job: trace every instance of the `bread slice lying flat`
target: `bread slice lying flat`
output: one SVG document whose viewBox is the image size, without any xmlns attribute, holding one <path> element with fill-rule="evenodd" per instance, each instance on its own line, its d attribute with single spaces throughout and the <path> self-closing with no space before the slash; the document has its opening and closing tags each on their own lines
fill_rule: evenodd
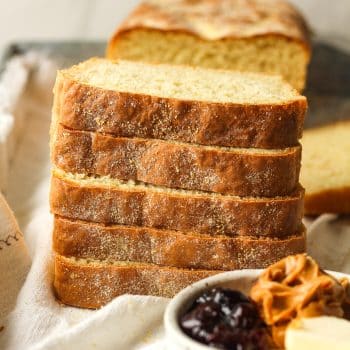
<svg viewBox="0 0 350 350">
<path fill-rule="evenodd" d="M 303 122 L 307 104 L 305 97 L 301 96 L 291 87 L 278 77 L 259 74 L 212 70 L 180 66 L 160 65 L 123 61 L 114 62 L 95 58 L 58 73 L 55 89 L 54 115 L 62 125 L 75 130 L 98 131 L 120 137 L 132 137 L 166 139 L 199 144 L 235 147 L 283 148 L 297 145 L 302 133 Z"/>
<path fill-rule="evenodd" d="M 169 267 L 161 267 L 157 265 L 134 262 L 116 261 L 103 261 L 88 259 L 67 258 L 57 254 L 55 257 L 55 266 L 54 287 L 56 295 L 64 304 L 85 308 L 98 308 L 104 305 L 117 296 L 124 294 L 151 295 L 166 297 L 172 297 L 179 291 L 192 283 L 223 271 L 215 270 L 201 270 L 181 269 Z"/>
<path fill-rule="evenodd" d="M 63 256 L 89 259 L 121 261 L 135 261 L 173 267 L 218 270 L 228 270 L 248 268 L 264 268 L 286 256 L 305 252 L 306 248 L 305 230 L 303 226 L 298 234 L 281 239 L 273 239 L 266 237 L 257 238 L 248 236 L 244 237 L 210 236 L 205 234 L 185 233 L 177 231 L 155 229 L 143 227 L 116 225 L 106 225 L 72 220 L 55 216 L 53 236 L 53 245 L 54 251 Z"/>
<path fill-rule="evenodd" d="M 317 128 L 306 130 L 302 140 L 303 150 L 303 159 L 301 173 L 301 181 L 306 190 L 305 203 L 305 214 L 311 214 L 334 213 L 350 213 L 350 120 L 348 121 L 340 122 Z"/>
<path fill-rule="evenodd" d="M 241 197 L 196 191 L 178 190 L 138 183 L 131 181 L 125 182 L 107 177 L 89 177 L 82 175 L 72 174 L 56 169 L 53 173 L 51 185 L 51 195 L 50 202 L 52 212 L 57 215 L 69 218 L 100 223 L 150 227 L 210 234 L 221 234 L 231 236 L 242 235 L 280 237 L 289 236 L 299 232 L 301 220 L 303 213 L 303 189 L 299 188 L 291 196 L 269 198 L 249 197 Z"/>
<path fill-rule="evenodd" d="M 107 51 L 108 58 L 120 58 L 152 62 L 168 62 L 174 64 L 187 64 L 213 68 L 220 68 L 281 74 L 293 85 L 300 90 L 305 86 L 306 68 L 309 61 L 310 53 L 308 31 L 301 14 L 286 1 L 282 0 L 203 0 L 199 1 L 187 0 L 149 0 L 142 2 L 117 30 L 110 41 Z"/>
<path fill-rule="evenodd" d="M 300 146 L 281 150 L 244 149 L 213 146 L 201 146 L 169 141 L 150 139 L 111 137 L 103 134 L 71 130 L 59 126 L 53 138 L 52 151 L 52 163 L 57 167 L 67 172 L 85 174 L 92 174 L 125 180 L 133 180 L 167 187 L 216 192 L 241 196 L 259 196 L 270 197 L 288 195 L 296 189 L 299 181 L 301 150 Z"/>
</svg>

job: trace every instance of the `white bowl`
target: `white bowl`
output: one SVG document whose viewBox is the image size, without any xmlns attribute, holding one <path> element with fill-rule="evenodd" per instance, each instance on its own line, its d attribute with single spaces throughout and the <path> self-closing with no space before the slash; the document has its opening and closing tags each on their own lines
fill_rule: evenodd
<svg viewBox="0 0 350 350">
<path fill-rule="evenodd" d="M 205 291 L 214 287 L 226 287 L 238 290 L 248 295 L 252 285 L 263 270 L 248 270 L 246 269 L 221 273 L 199 281 L 189 286 L 178 293 L 169 303 L 165 311 L 164 322 L 166 337 L 167 350 L 212 350 L 214 347 L 209 347 L 194 340 L 185 334 L 181 329 L 178 322 L 180 316 L 187 310 L 194 300 L 194 299 Z M 338 272 L 326 271 L 336 278 L 348 278 L 350 281 L 350 275 L 343 274 Z"/>
</svg>

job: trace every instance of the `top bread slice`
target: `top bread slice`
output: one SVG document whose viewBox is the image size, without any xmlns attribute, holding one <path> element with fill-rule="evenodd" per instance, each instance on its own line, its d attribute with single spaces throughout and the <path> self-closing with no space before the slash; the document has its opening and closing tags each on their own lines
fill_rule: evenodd
<svg viewBox="0 0 350 350">
<path fill-rule="evenodd" d="M 306 70 L 310 57 L 309 32 L 302 16 L 294 7 L 284 0 L 205 0 L 198 1 L 188 0 L 148 0 L 142 2 L 127 18 L 117 30 L 110 40 L 107 50 L 107 56 L 114 59 L 119 58 L 140 61 L 179 64 L 186 64 L 205 67 L 280 74 L 297 89 L 301 91 L 305 84 Z"/>
<path fill-rule="evenodd" d="M 303 152 L 303 162 L 301 172 L 301 181 L 305 188 L 305 213 L 315 215 L 325 213 L 350 213 L 350 120 L 322 126 L 320 127 L 306 130 L 302 140 Z"/>
<path fill-rule="evenodd" d="M 301 136 L 305 112 L 307 107 L 306 98 L 300 95 L 288 84 L 278 77 L 259 74 L 224 71 L 180 66 L 160 65 L 123 61 L 112 61 L 94 58 L 58 73 L 55 90 L 54 114 L 63 126 L 73 129 L 106 133 L 119 137 L 132 137 L 166 139 L 199 144 L 234 147 L 281 148 L 296 146 Z"/>
</svg>

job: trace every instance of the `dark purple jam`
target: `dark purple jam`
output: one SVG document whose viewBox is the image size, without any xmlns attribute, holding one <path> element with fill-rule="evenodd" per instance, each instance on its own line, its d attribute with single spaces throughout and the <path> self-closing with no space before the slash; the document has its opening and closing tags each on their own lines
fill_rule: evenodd
<svg viewBox="0 0 350 350">
<path fill-rule="evenodd" d="M 180 326 L 185 333 L 192 338 L 206 345 L 220 349 L 231 350 L 265 350 L 269 349 L 269 338 L 266 325 L 260 317 L 255 305 L 250 299 L 240 292 L 235 290 L 219 288 L 215 288 L 204 293 L 196 299 L 190 308 L 180 319 Z"/>
</svg>

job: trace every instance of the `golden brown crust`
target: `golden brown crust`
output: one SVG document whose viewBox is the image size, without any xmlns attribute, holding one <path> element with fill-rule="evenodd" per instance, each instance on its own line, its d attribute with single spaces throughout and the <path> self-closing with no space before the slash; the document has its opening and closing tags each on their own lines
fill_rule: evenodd
<svg viewBox="0 0 350 350">
<path fill-rule="evenodd" d="M 166 297 L 171 297 L 187 286 L 199 280 L 221 272 L 222 271 L 180 269 L 168 267 L 160 267 L 156 265 L 132 263 L 128 265 L 93 264 L 66 258 L 57 254 L 55 257 L 55 269 L 54 286 L 56 295 L 60 301 L 66 304 L 78 307 L 87 308 L 99 308 L 118 296 L 124 294 L 150 295 Z"/>
<path fill-rule="evenodd" d="M 289 197 L 263 198 L 243 198 L 231 196 L 212 195 L 204 192 L 195 194 L 182 191 L 168 191 L 164 189 L 157 190 L 141 186 L 135 186 L 128 188 L 117 186 L 88 185 L 64 178 L 56 172 L 52 178 L 50 202 L 52 213 L 68 218 L 101 223 L 131 225 L 209 234 L 221 234 L 231 236 L 239 235 L 281 237 L 288 236 L 299 232 L 303 211 L 303 199 L 304 191 L 299 189 Z"/>
<path fill-rule="evenodd" d="M 85 174 L 92 174 L 126 180 L 133 180 L 167 187 L 216 192 L 241 196 L 270 197 L 288 195 L 297 187 L 299 176 L 301 151 L 300 147 L 293 148 L 288 151 L 273 152 L 254 152 L 245 150 L 209 149 L 201 146 L 175 143 L 151 139 L 125 138 L 116 138 L 96 133 L 70 130 L 59 126 L 56 132 L 55 141 L 52 152 L 52 163 L 59 168 L 67 172 Z"/>
<path fill-rule="evenodd" d="M 312 194 L 308 193 L 305 194 L 305 215 L 317 215 L 325 213 L 329 213 L 350 214 L 350 187 L 344 187 L 346 188 L 334 189 L 330 189 L 317 193 Z"/>
<path fill-rule="evenodd" d="M 139 28 L 173 32 L 182 32 L 193 35 L 204 40 L 213 40 L 251 38 L 259 36 L 275 35 L 299 42 L 309 51 L 309 30 L 301 14 L 291 5 L 287 1 L 277 0 L 203 0 L 199 1 L 185 0 L 174 0 L 170 1 L 158 0 L 148 0 L 141 3 L 127 18 L 117 30 L 109 43 L 108 52 L 113 52 L 114 43 L 124 33 Z"/>
<path fill-rule="evenodd" d="M 211 103 L 200 101 L 184 101 L 171 98 L 166 98 L 107 90 L 82 84 L 59 74 L 56 82 L 54 112 L 59 118 L 60 124 L 75 130 L 95 131 L 121 137 L 132 137 L 165 139 L 207 145 L 213 145 L 233 147 L 281 148 L 297 146 L 302 133 L 305 112 L 307 107 L 306 99 L 302 98 L 289 103 L 274 105 L 252 105 L 221 103 Z"/>
<path fill-rule="evenodd" d="M 287 237 L 283 239 L 278 239 L 246 237 L 238 237 L 232 238 L 224 236 L 213 237 L 209 235 L 189 233 L 185 234 L 178 231 L 163 230 L 141 227 L 124 226 L 118 225 L 111 226 L 80 221 L 74 221 L 56 216 L 54 221 L 53 242 L 54 251 L 63 256 L 101 260 L 128 261 L 135 261 L 173 267 L 218 270 L 228 270 L 250 268 L 264 268 L 287 256 L 305 252 L 306 246 L 305 228 L 296 236 Z"/>
</svg>

